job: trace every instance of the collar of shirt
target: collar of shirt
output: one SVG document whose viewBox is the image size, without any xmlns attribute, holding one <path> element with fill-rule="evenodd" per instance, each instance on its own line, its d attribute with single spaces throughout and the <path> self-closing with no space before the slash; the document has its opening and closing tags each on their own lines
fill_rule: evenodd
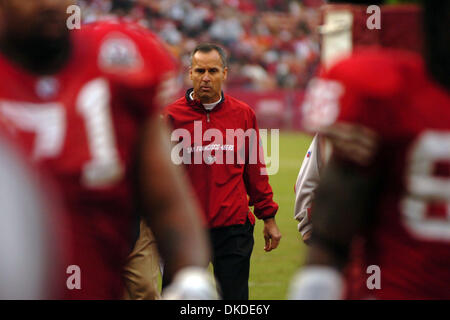
<svg viewBox="0 0 450 320">
<path fill-rule="evenodd" d="M 210 111 L 214 109 L 215 106 L 221 102 L 222 98 L 218 98 L 220 99 L 215 102 L 207 104 L 203 104 L 203 106 L 204 106 L 206 110 Z M 189 96 L 192 101 L 194 101 L 193 93 L 195 92 L 192 91 Z"/>
<path fill-rule="evenodd" d="M 218 109 L 224 101 L 226 99 L 222 91 L 221 96 L 221 98 L 216 102 L 209 104 L 203 104 L 198 100 L 194 99 L 193 94 L 193 90 L 192 88 L 188 90 L 187 91 L 185 97 L 188 103 L 193 106 L 206 110 L 206 111 L 210 112 L 214 109 Z"/>
</svg>

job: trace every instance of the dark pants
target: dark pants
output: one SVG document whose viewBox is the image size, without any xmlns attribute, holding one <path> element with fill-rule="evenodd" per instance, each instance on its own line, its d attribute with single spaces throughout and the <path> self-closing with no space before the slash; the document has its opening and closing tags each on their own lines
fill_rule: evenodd
<svg viewBox="0 0 450 320">
<path fill-rule="evenodd" d="M 248 300 L 249 293 L 248 286 L 250 263 L 250 259 L 254 244 L 253 232 L 254 227 L 248 219 L 245 224 L 210 229 L 210 237 L 213 253 L 212 262 L 217 283 L 222 299 L 227 300 Z M 162 286 L 163 290 L 169 283 L 166 274 L 163 273 Z"/>
<path fill-rule="evenodd" d="M 214 274 L 218 283 L 219 291 L 224 300 L 248 300 L 249 294 L 248 284 L 250 267 L 250 259 L 254 244 L 253 232 L 254 227 L 248 220 L 244 225 L 236 225 L 210 229 L 210 234 L 213 253 L 212 263 L 214 270 Z"/>
</svg>

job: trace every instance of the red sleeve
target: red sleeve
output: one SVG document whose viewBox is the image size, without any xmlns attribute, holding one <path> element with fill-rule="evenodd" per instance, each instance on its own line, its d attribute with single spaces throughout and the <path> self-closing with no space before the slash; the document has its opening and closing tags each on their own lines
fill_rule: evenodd
<svg viewBox="0 0 450 320">
<path fill-rule="evenodd" d="M 273 201 L 273 193 L 270 185 L 264 160 L 264 153 L 261 139 L 259 134 L 259 130 L 254 112 L 250 108 L 249 113 L 249 128 L 254 130 L 247 146 L 247 153 L 248 158 L 244 170 L 244 181 L 249 198 L 249 205 L 254 207 L 254 213 L 257 218 L 262 219 L 270 218 L 275 216 L 278 210 L 278 204 Z M 257 152 L 253 149 L 257 147 Z"/>
<path fill-rule="evenodd" d="M 174 101 L 175 96 L 179 91 L 178 78 L 178 67 L 173 57 L 155 35 L 136 24 L 120 23 L 106 23 L 95 27 L 98 29 L 96 33 L 98 48 L 98 65 L 103 74 L 108 78 L 121 97 L 143 113 L 150 114 L 160 111 L 162 107 Z"/>
</svg>

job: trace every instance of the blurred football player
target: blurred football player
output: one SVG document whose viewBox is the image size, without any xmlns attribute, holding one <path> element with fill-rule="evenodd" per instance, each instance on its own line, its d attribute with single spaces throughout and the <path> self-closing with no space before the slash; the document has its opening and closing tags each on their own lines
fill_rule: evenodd
<svg viewBox="0 0 450 320">
<path fill-rule="evenodd" d="M 80 286 L 66 289 L 67 298 L 92 299 L 114 299 L 122 297 L 123 291 L 121 272 L 127 256 L 133 245 L 131 233 L 135 213 L 140 211 L 151 226 L 159 245 L 159 250 L 166 263 L 166 269 L 177 297 L 206 299 L 214 296 L 214 288 L 205 269 L 208 263 L 210 250 L 206 235 L 199 221 L 197 205 L 187 195 L 183 178 L 172 165 L 169 155 L 170 151 L 158 115 L 159 108 L 169 102 L 175 86 L 176 66 L 171 57 L 154 35 L 133 24 L 110 22 L 104 22 L 83 26 L 81 30 L 68 32 L 66 8 L 74 2 L 67 0 L 0 0 L 0 78 L 5 80 L 0 85 L 0 120 L 23 141 L 31 158 L 49 170 L 58 183 L 70 215 L 74 238 L 74 251 L 70 264 L 79 267 Z M 197 286 L 189 286 L 193 280 Z"/>
<path fill-rule="evenodd" d="M 450 19 L 450 3 L 446 1 L 424 2 L 425 58 L 407 51 L 386 49 L 368 49 L 355 52 L 352 56 L 337 63 L 315 80 L 311 96 L 322 101 L 312 101 L 304 111 L 306 125 L 319 131 L 332 124 L 350 123 L 364 126 L 379 135 L 379 145 L 371 164 L 359 164 L 342 155 L 333 153 L 329 164 L 323 172 L 312 210 L 314 220 L 306 264 L 294 280 L 289 297 L 295 299 L 375 298 L 386 299 L 450 299 L 450 77 L 450 36 L 448 32 Z M 345 278 L 342 272 L 354 262 L 361 263 L 367 274 L 366 280 L 350 273 Z M 365 290 L 356 292 L 348 290 L 358 281 Z M 357 256 L 351 249 L 359 245 L 363 248 Z"/>
<path fill-rule="evenodd" d="M 367 30 L 367 16 L 368 5 L 362 5 L 361 1 L 350 1 L 330 0 L 321 10 L 323 24 L 320 28 L 322 47 L 321 62 L 324 69 L 329 68 L 338 60 L 351 54 L 352 50 L 357 50 L 362 47 L 375 46 L 404 49 L 420 53 L 422 40 L 420 29 L 421 16 L 419 7 L 414 5 L 400 6 L 381 6 L 385 1 L 371 1 L 369 5 L 381 5 L 380 18 L 383 22 L 383 28 L 378 30 Z M 378 139 L 377 134 L 371 129 L 355 123 L 338 122 L 331 125 L 318 128 L 301 166 L 295 186 L 295 195 L 294 218 L 299 221 L 298 228 L 304 242 L 308 244 L 311 236 L 312 222 L 311 210 L 322 170 L 329 159 L 331 152 L 337 153 L 342 157 L 361 165 L 367 165 L 372 161 L 377 149 Z M 305 104 L 314 103 L 327 99 L 326 91 L 315 85 L 316 81 L 312 81 L 310 85 L 320 90 L 309 90 L 305 100 Z M 316 93 L 320 98 L 310 97 Z"/>
</svg>

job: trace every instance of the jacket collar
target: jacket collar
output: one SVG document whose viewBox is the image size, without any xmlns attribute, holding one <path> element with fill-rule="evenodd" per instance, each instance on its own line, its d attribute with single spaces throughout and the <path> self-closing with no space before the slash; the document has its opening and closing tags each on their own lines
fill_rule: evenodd
<svg viewBox="0 0 450 320">
<path fill-rule="evenodd" d="M 195 109 L 201 109 L 202 111 L 206 111 L 206 110 L 203 105 L 199 100 L 192 100 L 190 96 L 193 91 L 193 88 L 191 88 L 186 91 L 185 98 L 187 102 L 187 104 Z M 214 108 L 211 112 L 212 112 L 221 108 L 225 100 L 225 96 L 222 90 L 221 94 L 221 98 L 219 102 Z"/>
</svg>

